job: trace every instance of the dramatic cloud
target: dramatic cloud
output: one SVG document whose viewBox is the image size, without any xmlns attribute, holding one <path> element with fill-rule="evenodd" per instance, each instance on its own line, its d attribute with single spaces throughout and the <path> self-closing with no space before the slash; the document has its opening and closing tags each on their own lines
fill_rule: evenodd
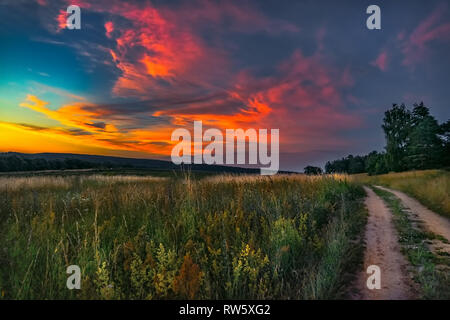
<svg viewBox="0 0 450 320">
<path fill-rule="evenodd" d="M 57 121 L 63 127 L 44 127 L 21 123 L 21 124 L 8 123 L 9 125 L 32 131 L 36 131 L 71 137 L 73 142 L 82 143 L 104 148 L 116 149 L 145 152 L 158 155 L 167 154 L 171 150 L 167 147 L 173 143 L 170 140 L 171 128 L 154 126 L 150 129 L 143 127 L 132 130 L 119 130 L 118 128 L 123 122 L 119 119 L 115 119 L 110 112 L 99 106 L 85 102 L 65 105 L 56 110 L 52 110 L 48 108 L 49 103 L 38 98 L 32 95 L 27 95 L 27 100 L 20 104 L 21 106 L 42 114 L 53 120 Z M 109 124 L 103 121 L 97 121 L 97 119 L 107 119 L 111 116 Z"/>
<path fill-rule="evenodd" d="M 62 124 L 69 126 L 74 127 L 88 131 L 94 130 L 95 131 L 102 130 L 112 132 L 118 131 L 113 125 L 108 125 L 107 128 L 98 128 L 93 126 L 95 120 L 102 116 L 102 114 L 94 111 L 85 102 L 81 103 L 77 102 L 70 105 L 66 105 L 55 111 L 48 108 L 48 102 L 44 101 L 33 95 L 27 95 L 27 100 L 19 105 L 25 107 L 45 115 L 51 119 L 58 121 Z"/>
<path fill-rule="evenodd" d="M 308 57 L 298 48 L 287 60 L 275 62 L 273 75 L 257 77 L 251 69 L 238 68 L 230 51 L 226 50 L 224 30 L 247 35 L 260 34 L 270 37 L 278 36 L 282 33 L 298 34 L 301 29 L 290 23 L 266 16 L 254 5 L 224 1 L 212 2 L 208 1 L 184 2 L 170 6 L 163 5 L 155 6 L 149 3 L 114 1 L 70 1 L 86 11 L 107 15 L 108 19 L 103 24 L 106 38 L 112 41 L 113 45 L 109 47 L 97 47 L 87 42 L 67 44 L 74 48 L 83 56 L 101 65 L 104 51 L 109 53 L 112 64 L 120 72 L 111 89 L 111 94 L 117 97 L 132 99 L 132 102 L 97 104 L 80 101 L 64 105 L 56 110 L 48 109 L 48 103 L 31 94 L 21 106 L 43 114 L 67 127 L 88 133 L 91 143 L 137 151 L 158 152 L 167 156 L 170 152 L 170 132 L 178 127 L 190 127 L 195 120 L 202 120 L 206 127 L 229 128 L 280 128 L 282 145 L 286 152 L 308 151 L 319 146 L 342 144 L 336 138 L 324 140 L 326 136 L 345 128 L 356 127 L 361 124 L 361 118 L 346 111 L 344 94 L 340 91 L 350 88 L 354 83 L 348 68 L 333 66 L 322 54 L 326 32 L 323 26 L 316 31 L 316 52 Z M 62 10 L 57 19 L 61 29 L 66 15 Z M 206 40 L 211 33 L 215 36 L 215 41 Z M 76 139 L 86 139 L 79 132 Z M 60 133 L 65 134 L 70 131 L 65 130 Z"/>
<path fill-rule="evenodd" d="M 442 70 L 442 79 L 436 79 L 432 88 L 423 84 L 410 69 L 439 50 L 448 51 L 450 24 L 446 2 L 431 1 L 431 7 L 418 2 L 405 9 L 404 3 L 390 5 L 392 14 L 385 16 L 383 24 L 391 35 L 373 32 L 369 42 L 364 23 L 361 28 L 350 28 L 341 17 L 356 14 L 353 1 L 328 2 L 330 10 L 319 10 L 313 1 L 291 2 L 240 0 L 123 1 L 119 0 L 36 0 L 24 6 L 12 1 L 1 4 L 4 14 L 0 20 L 0 32 L 7 39 L 24 39 L 7 42 L 7 50 L 0 52 L 3 72 L 0 81 L 0 89 L 10 90 L 2 101 L 2 133 L 9 131 L 33 142 L 35 149 L 39 149 L 36 136 L 41 135 L 65 150 L 80 150 L 93 153 L 169 157 L 173 143 L 170 139 L 173 130 L 180 127 L 191 129 L 194 120 L 202 120 L 205 128 L 280 128 L 281 155 L 288 159 L 290 168 L 302 168 L 306 160 L 342 156 L 347 152 L 367 152 L 368 142 L 375 135 L 382 137 L 379 126 L 371 125 L 375 116 L 381 121 L 382 111 L 409 92 L 436 99 L 435 94 L 446 96 L 446 63 L 429 59 L 431 65 Z M 69 30 L 65 28 L 68 4 L 81 6 L 81 30 Z M 58 149 L 47 142 L 45 148 L 54 151 Z M 28 151 L 33 146 L 24 142 Z M 443 114 L 446 106 L 438 106 Z M 372 132 L 364 133 L 368 126 Z"/>
</svg>

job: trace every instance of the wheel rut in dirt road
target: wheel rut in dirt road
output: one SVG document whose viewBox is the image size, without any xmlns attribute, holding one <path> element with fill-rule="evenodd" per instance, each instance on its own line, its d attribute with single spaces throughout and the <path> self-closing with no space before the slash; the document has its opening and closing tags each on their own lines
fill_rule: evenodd
<svg viewBox="0 0 450 320">
<path fill-rule="evenodd" d="M 367 194 L 365 201 L 369 214 L 365 235 L 366 251 L 365 249 L 363 270 L 358 275 L 355 285 L 356 293 L 352 295 L 352 299 L 373 300 L 399 300 L 412 299 L 416 298 L 416 291 L 412 280 L 408 271 L 408 264 L 405 258 L 401 253 L 397 234 L 392 221 L 392 214 L 383 201 L 369 187 L 364 187 Z M 366 273 L 367 269 L 370 265 L 375 265 L 379 267 L 381 272 L 381 289 L 374 289 L 370 290 L 367 286 L 367 280 L 370 275 Z"/>
<path fill-rule="evenodd" d="M 382 190 L 390 192 L 402 201 L 403 205 L 411 210 L 421 221 L 424 225 L 427 230 L 442 236 L 450 242 L 450 220 L 428 209 L 415 199 L 411 197 L 400 191 L 394 190 L 385 187 L 379 186 L 375 186 Z"/>
</svg>

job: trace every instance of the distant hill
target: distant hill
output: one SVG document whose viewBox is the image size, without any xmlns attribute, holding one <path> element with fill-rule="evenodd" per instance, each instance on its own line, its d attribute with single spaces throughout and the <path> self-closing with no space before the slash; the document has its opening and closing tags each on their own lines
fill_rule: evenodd
<svg viewBox="0 0 450 320">
<path fill-rule="evenodd" d="M 176 165 L 169 161 L 149 159 L 141 159 L 120 157 L 64 153 L 37 153 L 33 154 L 13 152 L 8 152 L 4 153 L 0 153 L 0 171 L 25 171 L 55 169 L 76 169 L 97 168 L 101 167 L 106 168 L 139 168 L 157 170 L 172 170 L 189 169 L 195 171 L 221 172 L 236 173 L 259 173 L 261 170 L 254 168 L 246 168 L 217 165 L 198 164 L 184 165 Z"/>
</svg>

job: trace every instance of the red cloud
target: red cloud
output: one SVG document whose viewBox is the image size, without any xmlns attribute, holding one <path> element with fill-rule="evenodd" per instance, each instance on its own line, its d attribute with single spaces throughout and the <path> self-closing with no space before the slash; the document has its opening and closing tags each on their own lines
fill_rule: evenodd
<svg viewBox="0 0 450 320">
<path fill-rule="evenodd" d="M 450 38 L 450 23 L 448 22 L 441 23 L 444 16 L 448 8 L 447 3 L 442 3 L 411 33 L 409 37 L 404 40 L 401 45 L 404 56 L 403 65 L 413 65 L 423 59 L 429 51 L 427 44 L 432 41 L 448 41 Z M 401 37 L 399 34 L 399 39 L 403 39 L 403 33 Z"/>
<path fill-rule="evenodd" d="M 277 66 L 275 75 L 268 77 L 255 77 L 248 71 L 234 72 L 232 56 L 218 44 L 223 26 L 243 32 L 264 32 L 273 34 L 279 32 L 298 32 L 295 26 L 267 18 L 256 9 L 227 1 L 219 2 L 200 1 L 194 6 L 191 1 L 178 6 L 166 7 L 155 7 L 148 3 L 140 5 L 116 1 L 107 2 L 98 1 L 90 3 L 90 10 L 108 14 L 111 24 L 105 24 L 106 35 L 116 43 L 109 49 L 114 65 L 121 72 L 112 89 L 115 95 L 152 100 L 151 107 L 143 106 L 148 112 L 141 115 L 167 121 L 158 130 L 159 135 L 155 137 L 151 128 L 136 130 L 132 134 L 132 140 L 152 142 L 156 137 L 160 142 L 170 138 L 170 132 L 175 126 L 190 124 L 195 120 L 203 120 L 205 124 L 221 128 L 281 128 L 282 152 L 304 152 L 317 148 L 343 144 L 337 135 L 339 130 L 352 128 L 360 125 L 361 119 L 346 110 L 344 91 L 352 86 L 354 82 L 349 70 L 334 67 L 322 55 L 325 28 L 317 32 L 318 52 L 307 57 L 299 49 L 288 59 Z M 88 108 L 101 113 L 101 120 L 113 119 L 115 115 L 105 113 L 105 106 L 94 106 Z M 212 43 L 205 40 L 201 33 L 212 28 L 217 36 Z M 109 142 L 121 143 L 126 139 L 117 133 L 118 137 L 108 137 Z M 208 99 L 188 99 L 184 97 L 204 96 L 207 91 Z M 182 102 L 172 101 L 174 96 L 182 97 Z M 81 7 L 88 5 L 85 1 L 77 1 Z M 121 118 L 128 122 L 127 114 L 122 113 Z M 83 129 L 94 131 L 90 126 L 83 125 Z M 120 123 L 114 122 L 115 127 L 120 132 Z M 146 147 L 136 144 L 140 151 Z M 134 120 L 130 114 L 130 122 Z"/>
<path fill-rule="evenodd" d="M 385 50 L 381 52 L 376 59 L 376 60 L 371 63 L 374 66 L 378 67 L 381 71 L 385 71 L 387 70 L 388 62 L 388 54 L 386 50 Z"/>
<path fill-rule="evenodd" d="M 345 110 L 344 105 L 344 98 L 341 91 L 353 85 L 353 80 L 348 70 L 339 71 L 331 66 L 318 54 L 307 57 L 299 50 L 278 67 L 278 75 L 264 78 L 254 78 L 249 72 L 241 72 L 235 80 L 235 84 L 225 99 L 228 106 L 224 105 L 220 113 L 215 106 L 223 104 L 223 97 L 208 102 L 207 109 L 197 103 L 185 105 L 181 108 L 157 111 L 154 115 L 159 116 L 165 115 L 173 118 L 178 125 L 186 124 L 195 120 L 202 120 L 208 125 L 214 125 L 220 128 L 235 128 L 240 127 L 251 128 L 280 128 L 282 135 L 282 151 L 287 152 L 303 152 L 316 148 L 343 145 L 335 133 L 343 129 L 353 128 L 361 125 L 361 118 Z M 231 106 L 241 103 L 242 107 L 237 107 L 227 114 L 221 114 L 226 110 L 230 110 Z"/>
<path fill-rule="evenodd" d="M 167 82 L 176 87 L 182 78 L 184 83 L 191 83 L 208 82 L 215 78 L 225 69 L 227 63 L 223 53 L 216 49 L 208 47 L 200 37 L 188 26 L 179 24 L 180 18 L 174 18 L 174 12 L 166 8 L 156 8 L 150 5 L 142 6 L 134 5 L 121 2 L 114 2 L 109 6 L 95 6 L 90 9 L 101 11 L 106 10 L 111 14 L 120 16 L 128 21 L 127 28 L 114 24 L 114 29 L 117 35 L 115 39 L 116 47 L 110 50 L 112 56 L 117 68 L 121 71 L 121 75 L 114 86 L 113 93 L 120 96 L 154 97 L 155 93 L 167 92 Z M 108 36 L 111 36 L 112 23 L 105 26 Z M 179 17 L 184 13 L 179 12 Z"/>
<path fill-rule="evenodd" d="M 225 50 L 207 43 L 200 35 L 200 30 L 213 29 L 219 32 L 225 25 L 230 29 L 245 33 L 258 32 L 276 33 L 281 32 L 297 32 L 298 28 L 290 23 L 268 18 L 255 7 L 239 2 L 222 1 L 214 2 L 199 0 L 194 3 L 189 1 L 170 6 L 162 5 L 156 7 L 149 3 L 110 1 L 97 1 L 77 0 L 76 4 L 91 11 L 106 13 L 113 18 L 120 17 L 119 22 L 108 22 L 105 26 L 107 36 L 112 37 L 111 31 L 112 26 L 115 33 L 116 48 L 109 49 L 114 62 L 121 73 L 114 86 L 113 93 L 119 96 L 153 97 L 157 94 L 174 92 L 183 93 L 189 85 L 196 87 L 206 86 L 210 88 L 222 84 L 231 78 L 229 57 Z M 168 91 L 167 82 L 172 87 Z"/>
<path fill-rule="evenodd" d="M 106 31 L 106 35 L 109 39 L 111 37 L 111 33 L 114 31 L 114 26 L 113 22 L 109 21 L 107 22 L 106 22 L 104 26 Z"/>
<path fill-rule="evenodd" d="M 67 12 L 63 10 L 60 10 L 58 16 L 56 17 L 57 25 L 58 30 L 66 28 L 67 22 Z"/>
</svg>

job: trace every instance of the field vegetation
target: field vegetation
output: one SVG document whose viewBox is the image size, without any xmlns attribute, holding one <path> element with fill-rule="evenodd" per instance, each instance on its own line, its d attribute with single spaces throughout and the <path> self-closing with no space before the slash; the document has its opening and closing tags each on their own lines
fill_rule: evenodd
<svg viewBox="0 0 450 320">
<path fill-rule="evenodd" d="M 364 194 L 362 188 L 340 176 L 281 175 L 272 177 L 250 176 L 218 176 L 194 179 L 187 174 L 183 177 L 166 177 L 108 176 L 96 175 L 74 176 L 0 177 L 0 296 L 5 299 L 236 299 L 244 298 L 261 299 L 331 299 L 344 297 L 352 275 L 360 266 L 363 248 L 358 240 L 364 229 L 366 214 L 362 201 Z M 70 265 L 79 265 L 82 273 L 81 290 L 68 290 L 66 268 Z"/>
</svg>

